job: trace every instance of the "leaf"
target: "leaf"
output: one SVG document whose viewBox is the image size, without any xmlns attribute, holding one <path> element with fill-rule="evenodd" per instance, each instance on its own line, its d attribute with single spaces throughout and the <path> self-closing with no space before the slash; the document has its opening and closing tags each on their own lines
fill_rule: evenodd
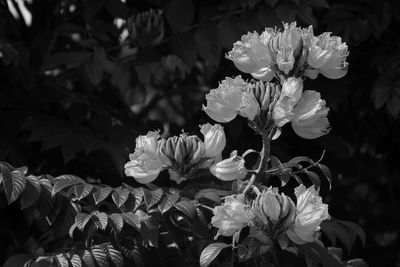
<svg viewBox="0 0 400 267">
<path fill-rule="evenodd" d="M 143 197 L 147 207 L 147 209 L 149 209 L 160 201 L 163 195 L 163 190 L 160 188 L 156 189 L 158 190 L 151 191 L 144 188 L 141 188 Z"/>
<path fill-rule="evenodd" d="M 319 163 L 319 164 L 316 165 L 321 171 L 327 179 L 329 183 L 329 190 L 331 190 L 332 184 L 332 174 L 330 170 L 327 166 L 324 165 Z"/>
<path fill-rule="evenodd" d="M 67 187 L 78 184 L 85 184 L 84 180 L 74 175 L 70 175 L 66 174 L 68 175 L 62 175 L 55 178 L 53 182 L 54 186 L 53 184 L 52 194 L 53 196 L 60 191 L 66 188 Z"/>
<path fill-rule="evenodd" d="M 100 246 L 96 245 L 91 248 L 91 252 L 95 260 L 98 265 L 99 266 L 106 267 L 110 266 L 109 265 L 108 259 L 104 251 Z"/>
<path fill-rule="evenodd" d="M 99 187 L 95 187 L 95 190 L 93 195 L 95 202 L 96 206 L 97 205 L 101 202 L 107 198 L 112 191 L 112 188 L 108 186 L 97 186 Z"/>
<path fill-rule="evenodd" d="M 182 31 L 186 29 L 193 22 L 194 16 L 194 12 L 195 12 L 192 0 L 172 0 L 167 7 L 166 16 L 167 21 L 173 32 L 177 33 Z"/>
<path fill-rule="evenodd" d="M 231 244 L 227 244 L 218 242 L 219 243 L 213 243 L 209 245 L 204 249 L 203 250 L 200 256 L 200 266 L 203 267 L 207 267 L 218 255 L 221 251 L 223 249 L 231 246 Z"/>
<path fill-rule="evenodd" d="M 82 266 L 82 262 L 79 256 L 80 255 L 75 254 L 74 255 L 73 254 L 71 258 L 70 256 L 70 261 L 73 267 L 80 267 Z"/>
<path fill-rule="evenodd" d="M 354 259 L 347 261 L 347 263 L 346 267 L 368 267 L 368 265 L 364 260 L 360 259 Z"/>
<path fill-rule="evenodd" d="M 108 222 L 108 218 L 107 214 L 103 212 L 95 211 L 96 212 L 92 212 L 92 217 L 94 217 L 98 219 L 98 224 L 100 229 L 105 230 L 107 226 Z"/>
<path fill-rule="evenodd" d="M 351 252 L 351 250 L 353 242 L 350 234 L 346 227 L 336 222 L 333 229 L 336 234 L 337 238 L 341 241 L 346 248 L 349 253 Z"/>
<path fill-rule="evenodd" d="M 143 199 L 143 193 L 141 189 L 137 188 L 133 188 L 132 192 L 131 192 L 135 199 L 135 208 L 136 210 L 138 206 L 139 206 Z"/>
<path fill-rule="evenodd" d="M 314 161 L 311 159 L 305 156 L 297 156 L 288 161 L 289 163 L 293 163 L 297 164 L 301 162 L 308 162 L 310 164 L 314 164 Z"/>
<path fill-rule="evenodd" d="M 53 223 L 54 234 L 56 238 L 61 238 L 68 235 L 69 231 L 69 230 L 74 223 L 77 212 L 73 206 L 72 207 L 73 203 L 67 201 L 63 204 L 66 205 L 63 207 Z"/>
<path fill-rule="evenodd" d="M 116 267 L 122 267 L 124 266 L 124 262 L 121 252 L 117 250 L 110 244 L 106 244 L 105 247 L 108 256 L 115 266 Z"/>
<path fill-rule="evenodd" d="M 130 192 L 128 189 L 124 188 L 114 188 L 112 194 L 112 198 L 116 206 L 119 208 L 125 203 L 129 196 Z"/>
<path fill-rule="evenodd" d="M 188 68 L 189 70 L 193 67 L 197 57 L 197 51 L 195 42 L 194 42 L 192 34 L 188 33 L 183 33 L 179 35 L 174 37 L 169 41 L 169 45 L 172 52 L 180 58 L 185 64 Z"/>
<path fill-rule="evenodd" d="M 105 49 L 102 47 L 95 47 L 94 52 L 94 62 L 104 71 L 109 73 L 113 73 L 114 72 L 116 68 L 116 64 L 108 59 L 106 55 Z"/>
<path fill-rule="evenodd" d="M 177 193 L 172 194 L 166 193 L 163 199 L 162 200 L 158 205 L 158 207 L 161 213 L 163 213 L 167 212 L 170 208 L 174 206 L 174 205 L 179 199 L 181 194 Z"/>
<path fill-rule="evenodd" d="M 39 199 L 41 191 L 41 187 L 39 182 L 37 178 L 33 176 L 29 176 L 27 177 L 26 178 L 26 187 L 21 197 L 21 209 L 24 209 L 31 206 Z"/>
<path fill-rule="evenodd" d="M 221 44 L 225 49 L 230 50 L 232 49 L 234 43 L 240 38 L 241 32 L 240 27 L 241 21 L 237 18 L 233 16 L 224 16 L 219 22 L 217 26 L 218 32 L 219 40 Z"/>
<path fill-rule="evenodd" d="M 135 229 L 140 230 L 141 226 L 141 221 L 140 217 L 136 214 L 132 212 L 126 212 L 121 214 L 124 220 L 124 222 L 128 223 L 130 225 L 135 228 Z"/>
<path fill-rule="evenodd" d="M 355 223 L 347 221 L 337 220 L 335 221 L 343 225 L 344 225 L 350 229 L 351 231 L 355 232 L 360 239 L 361 241 L 363 246 L 365 246 L 366 239 L 366 235 L 362 227 L 359 225 Z"/>
<path fill-rule="evenodd" d="M 91 193 L 94 187 L 92 184 L 86 183 L 84 185 L 82 184 L 78 184 L 74 186 L 74 193 L 75 197 L 79 200 L 81 200 L 87 196 Z"/>
<path fill-rule="evenodd" d="M 68 68 L 74 68 L 86 62 L 90 58 L 91 54 L 92 53 L 85 52 L 64 52 L 56 54 L 55 54 L 46 59 L 42 66 L 42 71 L 49 70 L 53 69 L 59 66 L 64 66 Z"/>
<path fill-rule="evenodd" d="M 69 267 L 69 263 L 67 258 L 65 254 L 63 252 L 62 254 L 58 254 L 57 253 L 56 258 L 60 266 L 61 267 Z"/>
<path fill-rule="evenodd" d="M 90 60 L 86 62 L 84 68 L 85 66 L 85 71 L 91 83 L 96 86 L 97 85 L 99 84 L 102 79 L 103 75 L 103 71 L 99 65 L 93 60 Z"/>
<path fill-rule="evenodd" d="M 82 260 L 86 265 L 87 266 L 95 266 L 95 260 L 93 255 L 90 251 L 86 250 L 84 250 L 81 256 Z"/>
<path fill-rule="evenodd" d="M 142 222 L 142 224 L 140 230 L 141 235 L 145 244 L 153 247 L 157 247 L 158 245 L 159 232 L 158 223 L 154 221 L 152 217 Z"/>
<path fill-rule="evenodd" d="M 36 218 L 39 220 L 43 218 L 48 215 L 51 211 L 54 205 L 54 199 L 52 198 L 51 191 L 52 190 L 51 183 L 46 179 L 40 179 L 39 181 L 41 185 L 41 192 L 39 200 L 36 203 L 36 209 L 39 213 Z"/>
<path fill-rule="evenodd" d="M 115 213 L 111 214 L 109 214 L 108 217 L 112 223 L 113 227 L 118 234 L 122 229 L 124 224 L 124 220 L 121 214 Z"/>
<path fill-rule="evenodd" d="M 277 16 L 281 21 L 286 22 L 291 22 L 295 20 L 295 13 L 297 8 L 294 4 L 287 2 L 281 2 L 276 6 L 275 11 L 275 12 Z"/>
<path fill-rule="evenodd" d="M 194 219 L 196 215 L 196 208 L 193 200 L 181 200 L 174 205 L 178 210 L 182 212 L 187 216 L 192 219 Z"/>
<path fill-rule="evenodd" d="M 79 230 L 83 231 L 86 225 L 91 218 L 91 215 L 89 214 L 82 213 L 78 213 L 75 217 L 75 223 Z"/>
<path fill-rule="evenodd" d="M 25 263 L 32 259 L 32 256 L 28 255 L 30 254 L 25 254 L 19 253 L 21 254 L 16 254 L 9 258 L 7 260 L 3 265 L 3 267 L 13 267 L 24 266 Z"/>
<path fill-rule="evenodd" d="M 25 188 L 26 184 L 26 180 L 24 174 L 18 171 L 9 171 L 9 170 L 6 165 L 1 164 L 0 167 L 3 185 L 8 204 L 10 204 L 16 200 L 18 199 L 18 198 L 23 192 Z"/>
<path fill-rule="evenodd" d="M 308 176 L 312 182 L 314 184 L 316 189 L 318 189 L 320 187 L 321 183 L 319 176 L 314 172 L 312 171 L 308 171 L 306 170 L 305 172 Z"/>
</svg>

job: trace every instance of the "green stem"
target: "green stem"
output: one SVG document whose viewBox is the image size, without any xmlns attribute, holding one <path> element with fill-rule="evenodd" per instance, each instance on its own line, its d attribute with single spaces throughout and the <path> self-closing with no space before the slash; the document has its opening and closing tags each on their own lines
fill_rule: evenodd
<svg viewBox="0 0 400 267">
<path fill-rule="evenodd" d="M 256 182 L 263 176 L 265 172 L 268 167 L 268 163 L 270 155 L 270 142 L 271 138 L 270 138 L 269 134 L 262 134 L 262 150 L 260 153 L 260 161 L 258 169 L 255 172 L 251 177 L 248 184 L 247 185 L 243 192 L 244 195 L 253 185 Z"/>
</svg>

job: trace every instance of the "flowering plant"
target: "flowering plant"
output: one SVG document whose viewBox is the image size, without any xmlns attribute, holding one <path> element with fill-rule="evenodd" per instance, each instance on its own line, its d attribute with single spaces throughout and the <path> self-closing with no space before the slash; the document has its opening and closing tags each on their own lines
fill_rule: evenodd
<svg viewBox="0 0 400 267">
<path fill-rule="evenodd" d="M 331 187 L 331 175 L 327 167 L 306 157 L 296 157 L 284 163 L 271 154 L 270 142 L 278 138 L 285 125 L 290 122 L 295 133 L 304 139 L 315 139 L 329 133 L 330 128 L 327 116 L 329 111 L 319 92 L 303 89 L 306 78 L 315 79 L 320 74 L 331 79 L 338 79 L 346 74 L 348 49 L 346 44 L 341 42 L 341 38 L 327 33 L 315 36 L 312 27 L 304 28 L 297 27 L 295 23 L 284 24 L 282 30 L 267 28 L 260 34 L 256 32 L 243 35 L 226 57 L 242 72 L 250 74 L 254 79 L 245 79 L 240 76 L 228 77 L 206 95 L 206 103 L 203 107 L 204 112 L 212 119 L 220 123 L 228 123 L 238 115 L 247 119 L 249 126 L 261 137 L 263 149 L 259 152 L 249 149 L 242 156 L 233 150 L 228 158 L 221 158 L 226 142 L 223 126 L 207 124 L 200 126 L 204 141 L 194 135 L 183 134 L 165 139 L 160 138 L 158 133 L 151 132 L 137 138 L 135 151 L 125 166 L 125 173 L 140 182 L 146 184 L 156 179 L 161 170 L 168 169 L 171 179 L 177 183 L 198 181 L 199 173 L 205 172 L 230 185 L 231 190 L 221 191 L 218 187 L 199 190 L 193 203 L 199 209 L 213 211 L 210 223 L 217 231 L 213 239 L 230 240 L 231 244 L 220 242 L 210 244 L 201 252 L 200 265 L 207 266 L 215 259 L 223 248 L 232 247 L 234 257 L 241 262 L 251 261 L 269 266 L 283 266 L 282 255 L 290 254 L 304 258 L 308 266 L 316 266 L 321 263 L 325 266 L 353 266 L 354 260 L 342 261 L 339 249 L 326 248 L 320 236 L 326 235 L 333 246 L 337 237 L 344 243 L 348 243 L 345 236 L 338 234 L 346 222 L 333 220 L 329 213 L 327 204 L 323 203 L 320 193 L 321 181 L 318 174 L 310 169 L 317 168 L 325 175 Z M 245 158 L 249 153 L 259 153 L 256 168 L 247 168 Z M 286 184 L 293 178 L 300 184 L 293 191 L 287 190 Z M 363 238 L 362 230 L 348 222 L 346 231 L 355 231 Z M 272 186 L 271 177 L 280 177 L 281 187 Z M 299 178 L 299 173 L 306 174 L 310 179 Z M 178 209 L 186 213 L 186 209 L 179 205 Z M 208 205 L 203 203 L 204 198 L 208 200 Z M 301 163 L 307 162 L 308 166 L 304 167 Z"/>
</svg>

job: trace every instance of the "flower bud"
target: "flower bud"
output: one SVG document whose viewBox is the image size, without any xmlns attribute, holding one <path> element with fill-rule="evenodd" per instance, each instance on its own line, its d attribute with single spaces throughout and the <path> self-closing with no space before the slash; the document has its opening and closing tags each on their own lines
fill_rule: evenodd
<svg viewBox="0 0 400 267">
<path fill-rule="evenodd" d="M 228 77 L 224 80 L 221 83 L 217 89 L 212 89 L 206 96 L 207 106 L 203 106 L 203 110 L 214 120 L 220 122 L 228 122 L 232 120 L 237 116 L 242 100 L 242 91 L 244 87 L 247 87 L 247 83 L 239 76 L 234 79 Z"/>
<path fill-rule="evenodd" d="M 226 139 L 223 127 L 222 126 L 218 124 L 212 125 L 208 123 L 203 125 L 202 125 L 200 130 L 204 137 L 205 155 L 207 157 L 216 157 L 220 159 L 222 151 L 224 148 L 226 144 Z"/>
<path fill-rule="evenodd" d="M 162 160 L 159 156 L 158 152 L 159 146 L 159 132 L 150 132 L 145 136 L 140 136 L 136 139 L 136 143 L 135 152 L 129 156 L 131 160 L 125 164 L 125 175 L 134 177 L 139 183 L 148 183 L 156 179 L 163 167 L 164 162 Z"/>
<path fill-rule="evenodd" d="M 296 210 L 296 215 L 294 223 L 290 227 L 290 228 L 287 232 L 288 237 L 297 244 L 304 244 L 308 242 L 315 242 L 315 235 L 319 228 L 320 223 L 325 220 L 330 218 L 328 211 L 328 205 L 322 203 L 322 199 L 319 195 L 319 191 L 313 186 L 307 188 L 303 185 L 301 185 L 295 189 L 295 194 L 297 199 Z"/>
<path fill-rule="evenodd" d="M 236 150 L 231 153 L 230 158 L 221 161 L 213 164 L 210 168 L 210 172 L 219 179 L 225 181 L 230 181 L 239 179 L 243 179 L 246 176 L 247 172 L 246 168 L 244 166 L 245 161 L 242 157 L 238 156 L 237 157 L 237 152 Z"/>
<path fill-rule="evenodd" d="M 215 238 L 216 238 L 220 235 L 227 236 L 232 236 L 238 231 L 247 226 L 250 221 L 248 214 L 245 209 L 246 209 L 243 196 L 227 196 L 223 204 L 214 208 L 213 211 L 214 215 L 211 220 L 211 224 L 215 227 L 218 228 L 218 232 Z"/>
<path fill-rule="evenodd" d="M 141 47 L 145 47 L 149 45 L 154 45 L 159 43 L 162 39 L 164 35 L 164 23 L 162 17 L 162 10 L 154 10 L 152 9 L 142 13 L 136 14 L 130 17 L 127 22 L 127 27 L 130 35 L 130 39 L 132 43 Z"/>
<path fill-rule="evenodd" d="M 283 71 L 287 76 L 292 69 L 293 69 L 293 64 L 294 66 L 295 59 L 293 55 L 293 48 L 289 46 L 285 47 L 284 47 L 278 51 L 276 62 L 278 66 L 279 70 Z"/>
<path fill-rule="evenodd" d="M 295 132 L 300 136 L 307 139 L 313 139 L 321 136 L 329 132 L 329 123 L 327 119 L 327 115 L 329 110 L 326 106 L 325 101 L 320 98 L 320 93 L 310 90 L 305 90 L 300 100 L 294 108 L 293 111 L 295 115 L 292 121 L 292 126 Z"/>
<path fill-rule="evenodd" d="M 293 119 L 294 116 L 293 109 L 301 97 L 303 89 L 303 83 L 301 78 L 290 77 L 283 82 L 282 89 L 278 100 L 274 107 L 273 113 L 273 117 L 277 126 L 281 127 Z"/>
<path fill-rule="evenodd" d="M 239 108 L 239 114 L 244 117 L 252 121 L 259 112 L 260 111 L 260 107 L 254 96 L 253 92 L 249 90 L 250 91 L 243 92 L 241 104 Z"/>
</svg>

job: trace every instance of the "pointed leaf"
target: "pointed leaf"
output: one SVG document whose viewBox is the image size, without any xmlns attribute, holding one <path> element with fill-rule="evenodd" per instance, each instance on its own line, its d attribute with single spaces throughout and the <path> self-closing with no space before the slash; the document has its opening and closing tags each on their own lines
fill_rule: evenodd
<svg viewBox="0 0 400 267">
<path fill-rule="evenodd" d="M 109 266 L 109 262 L 105 252 L 104 251 L 100 246 L 94 246 L 91 248 L 91 252 L 98 266 L 107 267 Z"/>
<path fill-rule="evenodd" d="M 200 266 L 203 267 L 207 267 L 218 255 L 221 251 L 223 249 L 231 246 L 231 244 L 219 243 L 213 243 L 209 245 L 202 251 L 202 252 L 200 256 Z"/>
<path fill-rule="evenodd" d="M 167 193 L 162 200 L 158 205 L 158 207 L 161 213 L 163 213 L 167 212 L 170 208 L 174 206 L 175 203 L 179 200 L 180 196 L 180 194 L 179 193 L 171 194 Z"/>
<path fill-rule="evenodd" d="M 95 266 L 95 260 L 92 253 L 90 251 L 86 250 L 84 250 L 82 255 L 81 256 L 83 263 L 87 264 L 85 265 L 88 266 Z"/>
<path fill-rule="evenodd" d="M 39 199 L 41 191 L 41 187 L 39 181 L 36 177 L 32 176 L 27 176 L 29 177 L 26 177 L 27 182 L 26 183 L 26 187 L 21 197 L 21 209 L 24 209 L 31 206 L 32 205 Z"/>
<path fill-rule="evenodd" d="M 76 225 L 79 230 L 83 231 L 86 225 L 89 221 L 91 219 L 91 215 L 89 214 L 82 213 L 78 213 L 75 217 L 75 221 Z"/>
<path fill-rule="evenodd" d="M 318 189 L 320 187 L 321 183 L 319 176 L 315 172 L 311 171 L 305 171 L 305 172 L 308 176 L 312 182 L 314 184 L 316 189 Z"/>
<path fill-rule="evenodd" d="M 74 175 L 62 175 L 57 177 L 56 177 L 53 182 L 54 183 L 52 193 L 53 196 L 60 191 L 67 187 L 78 184 L 82 184 L 86 183 L 80 178 Z"/>
<path fill-rule="evenodd" d="M 187 216 L 192 219 L 196 216 L 196 212 L 195 208 L 194 201 L 190 200 L 182 200 L 174 204 L 175 208 L 176 208 L 182 212 Z"/>
<path fill-rule="evenodd" d="M 140 230 L 141 225 L 141 221 L 139 216 L 136 214 L 132 212 L 127 212 L 122 214 L 124 221 L 133 227 L 138 230 Z"/>
<path fill-rule="evenodd" d="M 94 217 L 98 219 L 98 224 L 100 228 L 100 229 L 105 230 L 107 226 L 108 222 L 108 217 L 106 213 L 102 212 L 100 212 L 96 211 L 92 213 L 92 217 Z"/>
<path fill-rule="evenodd" d="M 332 174 L 328 167 L 322 164 L 319 164 L 315 165 L 319 168 L 320 168 L 321 171 L 327 179 L 329 183 L 329 190 L 331 190 L 332 182 Z"/>
<path fill-rule="evenodd" d="M 24 254 L 20 253 L 22 254 L 18 254 L 11 256 L 13 257 L 8 258 L 6 262 L 3 265 L 3 267 L 11 267 L 22 266 L 31 259 L 33 257 L 28 254 Z"/>
<path fill-rule="evenodd" d="M 82 262 L 79 256 L 80 255 L 74 254 L 71 258 L 70 256 L 70 261 L 73 267 L 80 267 L 82 266 Z"/>
<path fill-rule="evenodd" d="M 124 261 L 121 252 L 115 249 L 111 244 L 107 244 L 105 247 L 108 253 L 107 253 L 109 258 L 110 258 L 113 263 L 115 267 L 123 267 L 124 265 Z"/>
<path fill-rule="evenodd" d="M 119 208 L 125 203 L 129 196 L 130 192 L 128 189 L 124 188 L 115 188 L 112 193 L 112 198 L 116 206 Z"/>
<path fill-rule="evenodd" d="M 362 243 L 363 246 L 365 246 L 366 239 L 366 235 L 365 232 L 361 226 L 355 223 L 347 221 L 337 220 L 335 221 L 343 225 L 344 225 L 350 229 L 351 231 L 355 232 L 360 239 Z"/>
<path fill-rule="evenodd" d="M 163 190 L 160 188 L 157 189 L 153 191 L 143 188 L 141 188 L 144 200 L 148 209 L 149 209 L 160 201 L 163 195 Z"/>
<path fill-rule="evenodd" d="M 61 267 L 69 267 L 69 263 L 67 258 L 65 254 L 58 254 L 57 253 L 56 258 L 60 266 Z"/>
<path fill-rule="evenodd" d="M 86 183 L 84 185 L 82 184 L 78 184 L 74 186 L 74 193 L 75 197 L 79 200 L 81 200 L 89 195 L 92 191 L 94 187 L 92 184 Z"/>
<path fill-rule="evenodd" d="M 1 174 L 3 182 L 3 186 L 8 204 L 10 204 L 18 199 L 18 198 L 23 192 L 25 188 L 26 184 L 26 179 L 24 174 L 18 171 L 10 171 L 2 165 L 0 165 Z"/>
<path fill-rule="evenodd" d="M 116 231 L 116 232 L 120 232 L 122 230 L 124 222 L 122 215 L 117 213 L 112 213 L 114 214 L 109 214 L 108 216 L 111 222 L 113 227 Z"/>
<path fill-rule="evenodd" d="M 95 188 L 93 196 L 95 201 L 96 206 L 97 205 L 101 202 L 107 198 L 112 191 L 112 188 L 108 186 L 100 186 Z"/>
</svg>

